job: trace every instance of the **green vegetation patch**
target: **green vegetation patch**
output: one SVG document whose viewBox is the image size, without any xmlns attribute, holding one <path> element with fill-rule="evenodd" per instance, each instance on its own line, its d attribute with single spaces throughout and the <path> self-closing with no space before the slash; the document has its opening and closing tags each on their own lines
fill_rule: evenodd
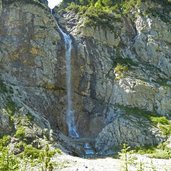
<svg viewBox="0 0 171 171">
<path fill-rule="evenodd" d="M 5 147 L 5 149 L 4 147 L 0 153 L 1 154 L 0 157 L 0 170 L 3 171 L 18 171 L 19 167 L 19 160 L 14 156 L 16 155 L 12 154 L 11 153 L 7 147 Z"/>
<path fill-rule="evenodd" d="M 163 135 L 167 136 L 171 135 L 171 123 L 170 122 L 166 117 L 162 116 L 149 116 L 150 121 L 156 126 L 160 129 L 163 134 Z"/>
<path fill-rule="evenodd" d="M 85 19 L 84 24 L 87 26 L 100 26 L 104 28 L 108 28 L 112 31 L 114 30 L 114 26 L 113 23 L 121 20 L 122 11 L 121 8 L 124 9 L 124 3 L 128 3 L 125 0 L 122 4 L 119 0 L 114 1 L 110 0 L 98 0 L 92 1 L 94 0 L 86 1 L 77 1 L 63 0 L 63 2 L 61 5 L 60 10 L 61 8 L 65 11 L 74 11 L 74 12 L 79 14 L 79 16 L 84 16 Z M 134 4 L 138 2 L 134 0 Z M 129 1 L 133 2 L 131 0 Z"/>
<path fill-rule="evenodd" d="M 6 146 L 10 143 L 11 137 L 7 135 L 4 135 L 0 140 L 0 150 L 1 152 L 3 148 L 6 147 L 8 147 Z"/>
<path fill-rule="evenodd" d="M 25 128 L 23 126 L 19 126 L 21 127 L 18 127 L 16 133 L 15 132 L 15 137 L 20 139 L 24 139 L 25 135 Z"/>
<path fill-rule="evenodd" d="M 23 152 L 24 157 L 25 157 L 29 158 L 33 160 L 34 159 L 38 159 L 40 155 L 41 151 L 40 149 L 35 148 L 30 145 L 28 145 L 24 147 L 24 154 Z"/>
<path fill-rule="evenodd" d="M 144 154 L 142 155 L 146 154 L 148 157 L 152 158 L 165 159 L 169 159 L 171 156 L 171 149 L 167 147 L 166 143 L 162 143 L 157 146 L 145 146 L 136 148 L 134 152 L 140 154 Z"/>
<path fill-rule="evenodd" d="M 118 80 L 122 78 L 124 78 L 124 76 L 129 69 L 128 66 L 124 65 L 118 63 L 116 67 L 114 68 L 114 72 L 116 76 L 116 78 L 114 79 Z"/>
<path fill-rule="evenodd" d="M 117 21 L 121 21 L 122 16 L 128 16 L 130 13 L 130 18 L 135 17 L 136 17 L 137 13 L 137 9 L 140 9 L 141 5 L 145 2 L 147 6 L 147 10 L 143 12 L 146 15 L 151 15 L 155 17 L 159 17 L 166 22 L 170 20 L 168 15 L 171 10 L 171 1 L 169 0 L 150 0 L 152 1 L 146 0 L 83 0 L 63 0 L 63 1 L 59 9 L 61 11 L 73 11 L 81 16 L 82 16 L 86 17 L 85 25 L 97 26 L 106 27 L 111 29 L 111 32 L 114 28 L 113 23 Z M 132 11 L 134 11 L 134 15 L 133 13 Z"/>
</svg>

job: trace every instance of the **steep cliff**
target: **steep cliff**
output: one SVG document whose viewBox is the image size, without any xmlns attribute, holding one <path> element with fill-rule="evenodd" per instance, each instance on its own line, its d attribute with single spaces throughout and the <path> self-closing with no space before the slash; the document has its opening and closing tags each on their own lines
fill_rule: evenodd
<svg viewBox="0 0 171 171">
<path fill-rule="evenodd" d="M 42 128 L 46 128 L 51 129 L 55 132 L 61 132 L 66 135 L 68 134 L 66 119 L 66 80 L 65 57 L 65 47 L 63 38 L 56 24 L 56 18 L 61 27 L 72 36 L 73 41 L 72 56 L 72 71 L 73 105 L 77 129 L 81 138 L 85 138 L 92 143 L 97 153 L 107 154 L 113 147 L 118 147 L 125 142 L 131 146 L 155 145 L 167 140 L 170 135 L 171 99 L 171 35 L 170 31 L 171 25 L 171 4 L 167 0 L 167 7 L 158 1 L 145 1 L 136 5 L 127 12 L 118 9 L 115 11 L 102 13 L 94 6 L 95 14 L 90 15 L 91 7 L 86 7 L 80 10 L 81 5 L 76 5 L 76 8 L 71 6 L 66 9 L 66 4 L 55 9 L 52 14 L 44 1 L 6 1 L 0 0 L 0 74 L 2 86 L 1 96 L 0 100 L 1 104 L 1 116 L 5 116 L 3 110 L 8 103 L 8 97 L 14 102 L 18 109 L 23 108 L 33 115 L 37 124 Z M 7 129 L 8 125 L 2 124 L 1 130 L 5 130 L 7 134 L 13 129 L 12 126 Z M 0 117 L 1 122 L 5 123 L 10 118 Z M 8 91 L 4 93 L 4 86 Z M 167 122 L 161 122 L 162 118 Z"/>
</svg>

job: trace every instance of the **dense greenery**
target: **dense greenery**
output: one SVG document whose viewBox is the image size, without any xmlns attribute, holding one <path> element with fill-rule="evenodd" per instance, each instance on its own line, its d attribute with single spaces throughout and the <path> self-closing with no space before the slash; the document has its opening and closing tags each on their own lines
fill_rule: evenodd
<svg viewBox="0 0 171 171">
<path fill-rule="evenodd" d="M 91 26 L 90 25 L 96 26 L 100 25 L 102 27 L 107 27 L 111 29 L 111 30 L 115 27 L 112 25 L 112 21 L 117 21 L 121 19 L 121 16 L 127 13 L 133 8 L 140 4 L 141 0 L 131 0 L 127 1 L 117 0 L 84 0 L 86 1 L 80 0 L 72 0 L 74 1 L 68 0 L 63 0 L 60 9 L 64 9 L 66 11 L 71 10 L 80 15 L 84 15 L 86 19 L 85 21 L 85 25 Z"/>
<path fill-rule="evenodd" d="M 112 31 L 113 27 L 111 20 L 112 21 L 117 21 L 121 19 L 121 16 L 124 16 L 130 13 L 131 15 L 133 10 L 138 11 L 134 9 L 137 9 L 142 3 L 146 2 L 150 4 L 149 0 L 63 0 L 59 9 L 62 9 L 66 11 L 71 10 L 80 15 L 84 15 L 86 17 L 85 24 L 91 26 L 89 25 L 97 26 L 99 25 L 103 27 L 107 27 L 111 29 Z M 144 14 L 147 15 L 159 16 L 162 19 L 166 21 L 167 20 L 165 13 L 168 13 L 171 9 L 171 0 L 152 0 L 150 1 L 157 5 L 149 5 L 147 11 L 143 11 Z"/>
</svg>

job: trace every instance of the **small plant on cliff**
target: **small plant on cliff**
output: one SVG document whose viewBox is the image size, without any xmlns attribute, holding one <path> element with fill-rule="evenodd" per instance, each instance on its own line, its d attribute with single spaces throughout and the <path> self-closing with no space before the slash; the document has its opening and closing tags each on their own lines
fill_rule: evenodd
<svg viewBox="0 0 171 171">
<path fill-rule="evenodd" d="M 133 164 L 135 160 L 135 158 L 130 155 L 132 152 L 131 150 L 130 152 L 130 147 L 128 145 L 124 144 L 123 145 L 121 152 L 119 152 L 119 157 L 123 163 L 122 169 L 124 170 L 122 171 L 128 171 L 129 169 L 129 165 Z"/>
<path fill-rule="evenodd" d="M 166 117 L 162 116 L 163 117 L 155 116 L 150 116 L 150 121 L 156 126 L 160 129 L 163 134 L 163 135 L 167 136 L 171 135 L 171 123 Z"/>
<path fill-rule="evenodd" d="M 18 126 L 16 133 L 15 132 L 15 137 L 20 139 L 24 139 L 25 135 L 25 128 L 21 126 L 19 128 Z"/>
<path fill-rule="evenodd" d="M 128 70 L 128 66 L 120 64 L 116 64 L 118 65 L 114 68 L 114 72 L 116 76 L 116 78 L 114 79 L 118 80 L 124 77 L 124 75 Z"/>
</svg>

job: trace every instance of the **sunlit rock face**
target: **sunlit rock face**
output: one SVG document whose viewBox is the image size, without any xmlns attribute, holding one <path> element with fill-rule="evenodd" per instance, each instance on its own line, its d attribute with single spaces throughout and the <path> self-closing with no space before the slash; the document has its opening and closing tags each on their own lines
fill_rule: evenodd
<svg viewBox="0 0 171 171">
<path fill-rule="evenodd" d="M 2 9 L 0 23 L 0 52 L 1 68 L 0 66 L 1 76 L 5 81 L 8 84 L 12 85 L 14 92 L 13 96 L 17 103 L 24 103 L 34 111 L 39 113 L 49 120 L 55 128 L 60 127 L 66 127 L 65 120 L 65 97 L 66 94 L 65 89 L 65 69 L 64 46 L 63 41 L 58 33 L 56 25 L 54 21 L 54 17 L 51 15 L 50 10 L 46 5 L 35 2 L 27 2 L 16 1 L 10 4 L 2 2 Z M 60 97 L 64 98 L 63 102 Z"/>
<path fill-rule="evenodd" d="M 71 62 L 72 72 L 72 100 L 75 117 L 75 125 L 81 138 L 86 137 L 93 139 L 96 150 L 104 154 L 114 146 L 126 143 L 132 146 L 147 145 L 153 145 L 158 143 L 164 141 L 166 137 L 162 135 L 162 132 L 146 118 L 142 114 L 147 114 L 162 115 L 170 117 L 171 113 L 171 44 L 170 23 L 153 16 L 147 16 L 141 13 L 141 9 L 138 10 L 135 17 L 123 17 L 119 20 L 113 21 L 113 29 L 100 26 L 87 26 L 85 20 L 87 19 L 79 16 L 73 12 L 64 13 L 59 15 L 56 8 L 54 15 L 59 19 L 59 23 L 66 32 L 70 33 L 72 40 Z M 7 85 L 11 86 L 13 90 L 13 98 L 18 105 L 25 105 L 34 112 L 42 116 L 48 120 L 54 132 L 58 130 L 67 135 L 68 131 L 66 120 L 66 74 L 65 51 L 64 40 L 57 27 L 54 16 L 51 14 L 46 2 L 44 3 L 28 1 L 0 1 L 0 75 Z M 144 4 L 144 8 L 150 4 Z"/>
</svg>

